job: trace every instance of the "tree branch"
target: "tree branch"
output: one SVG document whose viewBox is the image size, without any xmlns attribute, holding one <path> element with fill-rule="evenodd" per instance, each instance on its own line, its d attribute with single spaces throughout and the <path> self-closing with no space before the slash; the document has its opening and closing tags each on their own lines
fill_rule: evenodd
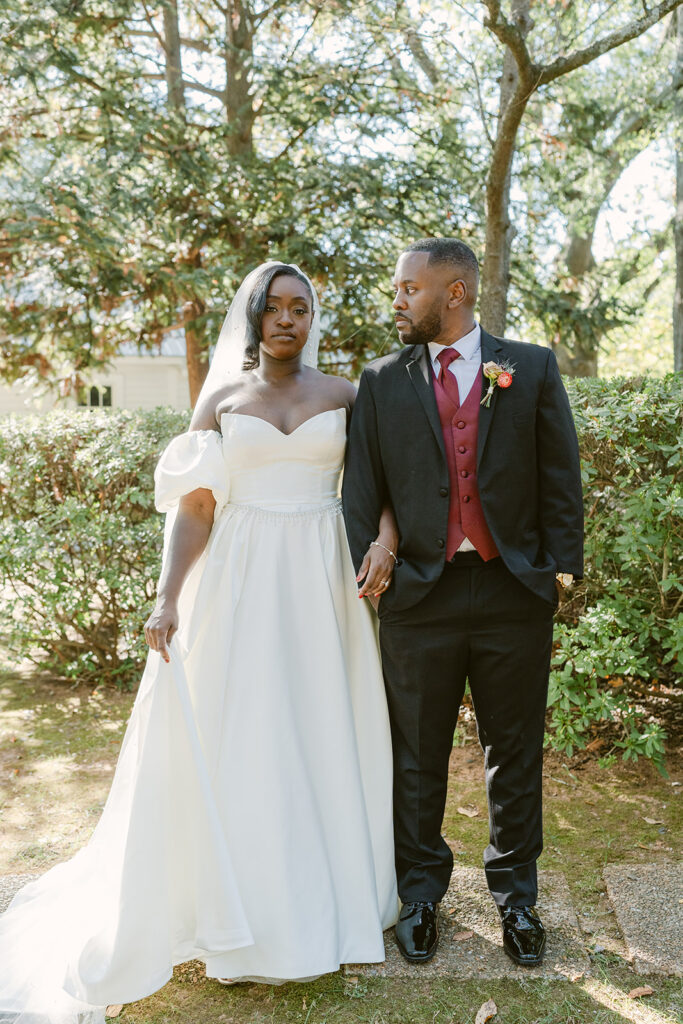
<svg viewBox="0 0 683 1024">
<path fill-rule="evenodd" d="M 153 16 L 149 11 L 147 5 L 143 0 L 142 6 L 145 12 L 146 19 L 152 31 L 152 33 L 157 40 L 163 52 L 166 53 L 166 45 L 165 41 L 154 25 Z"/>
<path fill-rule="evenodd" d="M 510 50 L 514 57 L 521 81 L 528 83 L 538 76 L 539 69 L 532 60 L 527 47 L 524 34 L 517 25 L 513 24 L 506 19 L 502 13 L 500 0 L 481 0 L 488 11 L 489 17 L 485 19 L 484 25 Z"/>
<path fill-rule="evenodd" d="M 195 40 L 181 36 L 180 41 L 183 46 L 198 51 L 212 54 L 217 56 L 216 49 L 207 43 L 199 40 Z M 159 40 L 158 34 L 153 31 L 145 30 L 138 30 L 132 29 L 127 31 L 130 36 L 153 38 Z"/>
<path fill-rule="evenodd" d="M 225 96 L 225 91 L 208 87 L 196 82 L 183 78 L 183 84 L 184 88 L 196 91 L 211 95 L 223 100 Z M 164 73 L 144 73 L 140 76 L 146 80 L 150 80 L 165 81 L 166 77 Z"/>
<path fill-rule="evenodd" d="M 432 86 L 436 88 L 440 83 L 441 77 L 439 71 L 429 55 L 419 34 L 415 29 L 411 20 L 402 18 L 405 6 L 405 0 L 396 0 L 396 16 L 399 23 L 399 29 L 407 46 L 415 61 L 429 80 Z"/>
<path fill-rule="evenodd" d="M 293 48 L 287 56 L 286 61 L 287 64 L 291 62 L 302 43 L 314 27 L 320 13 L 320 8 L 314 12 L 313 17 L 307 26 L 303 30 L 296 42 Z"/>
<path fill-rule="evenodd" d="M 458 58 L 469 66 L 472 72 L 474 78 L 477 95 L 477 102 L 482 125 L 485 135 L 492 149 L 494 145 L 494 139 L 489 129 L 488 122 L 489 115 L 485 108 L 483 97 L 481 90 L 481 83 L 477 68 L 476 63 L 463 55 L 455 44 L 450 43 L 452 50 L 457 54 Z"/>
<path fill-rule="evenodd" d="M 644 16 L 630 21 L 627 25 L 597 40 L 589 46 L 576 50 L 564 57 L 558 58 L 550 64 L 538 68 L 538 85 L 544 85 L 570 72 L 591 62 L 600 56 L 642 34 L 655 24 L 680 6 L 683 0 L 665 0 L 647 11 Z M 484 0 L 485 3 L 496 3 L 498 0 Z"/>
<path fill-rule="evenodd" d="M 256 14 L 251 15 L 253 25 L 257 27 L 273 13 L 277 10 L 287 5 L 290 0 L 274 0 L 274 2 L 264 10 Z M 316 16 L 320 12 L 320 8 L 316 12 Z"/>
</svg>

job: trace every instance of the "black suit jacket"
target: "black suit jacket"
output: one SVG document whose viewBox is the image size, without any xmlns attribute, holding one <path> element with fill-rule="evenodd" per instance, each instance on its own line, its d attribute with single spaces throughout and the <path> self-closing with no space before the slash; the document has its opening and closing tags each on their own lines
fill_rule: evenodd
<svg viewBox="0 0 683 1024">
<path fill-rule="evenodd" d="M 583 511 L 578 442 L 567 396 L 551 349 L 497 338 L 481 330 L 482 363 L 509 361 L 515 368 L 512 385 L 504 391 L 496 386 L 489 407 L 480 406 L 477 465 L 478 485 L 486 521 L 506 566 L 523 584 L 549 603 L 555 605 L 555 573 L 561 571 L 583 576 Z M 357 571 L 370 542 L 376 537 L 382 508 L 388 500 L 394 509 L 399 529 L 399 558 L 392 585 L 380 601 L 384 608 L 407 609 L 425 597 L 444 569 L 449 503 L 449 480 L 443 436 L 428 366 L 429 353 L 425 346 L 412 346 L 370 363 L 362 375 L 350 428 L 342 491 L 346 526 L 353 560 Z M 484 378 L 481 397 L 489 385 Z"/>
</svg>

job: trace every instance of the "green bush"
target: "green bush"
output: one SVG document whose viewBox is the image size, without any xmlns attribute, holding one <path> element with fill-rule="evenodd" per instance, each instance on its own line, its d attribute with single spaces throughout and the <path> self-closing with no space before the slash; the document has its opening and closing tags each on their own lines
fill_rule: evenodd
<svg viewBox="0 0 683 1024">
<path fill-rule="evenodd" d="M 673 374 L 663 378 L 568 381 L 568 387 L 580 440 L 586 515 L 586 576 L 558 614 L 550 690 L 550 743 L 569 754 L 587 744 L 602 722 L 614 723 L 610 755 L 633 759 L 643 754 L 661 765 L 665 735 L 652 713 L 653 706 L 680 698 L 680 670 L 683 657 L 683 436 L 681 425 L 683 406 L 683 376 Z"/>
<path fill-rule="evenodd" d="M 158 456 L 170 437 L 187 429 L 188 414 L 159 409 L 152 412 L 63 411 L 32 418 L 5 418 L 0 421 L 0 576 L 3 617 L 1 641 L 16 660 L 29 659 L 62 679 L 132 686 L 137 679 L 146 650 L 141 630 L 153 597 L 160 564 L 163 525 L 153 505 L 153 469 Z"/>
<path fill-rule="evenodd" d="M 651 710 L 677 699 L 683 653 L 683 441 L 682 437 L 683 377 L 675 374 L 663 379 L 593 380 L 567 382 L 580 438 L 586 504 L 586 578 L 572 590 L 558 612 L 550 688 L 549 743 L 568 754 L 584 747 L 607 725 L 610 742 L 606 756 L 649 757 L 661 764 L 665 732 Z M 3 642 L 17 660 L 28 657 L 62 678 L 130 686 L 137 682 L 146 650 L 140 629 L 153 599 L 160 561 L 162 521 L 153 508 L 153 467 L 168 439 L 187 428 L 188 414 L 159 409 L 152 412 L 60 412 L 34 419 L 0 419 L 0 569 L 4 610 Z"/>
</svg>

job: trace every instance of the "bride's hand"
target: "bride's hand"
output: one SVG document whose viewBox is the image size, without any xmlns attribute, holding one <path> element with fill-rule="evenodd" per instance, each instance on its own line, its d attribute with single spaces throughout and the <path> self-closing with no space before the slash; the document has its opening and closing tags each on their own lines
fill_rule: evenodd
<svg viewBox="0 0 683 1024">
<path fill-rule="evenodd" d="M 144 631 L 146 641 L 151 649 L 159 652 L 166 664 L 170 661 L 168 646 L 173 635 L 178 631 L 178 615 L 177 606 L 170 604 L 157 605 L 145 624 Z"/>
<path fill-rule="evenodd" d="M 395 560 L 392 554 L 383 547 L 377 544 L 371 544 L 362 562 L 356 581 L 362 584 L 358 593 L 360 598 L 367 596 L 379 598 L 385 593 L 391 582 L 395 565 Z M 376 608 L 374 600 L 372 605 Z"/>
</svg>

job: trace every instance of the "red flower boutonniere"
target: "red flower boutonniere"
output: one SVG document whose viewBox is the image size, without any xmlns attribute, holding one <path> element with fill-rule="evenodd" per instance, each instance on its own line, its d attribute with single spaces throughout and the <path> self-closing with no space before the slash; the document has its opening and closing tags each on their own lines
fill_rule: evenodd
<svg viewBox="0 0 683 1024">
<path fill-rule="evenodd" d="M 507 363 L 500 364 L 490 361 L 482 365 L 483 375 L 489 379 L 489 386 L 485 395 L 480 404 L 489 407 L 494 390 L 495 386 L 505 389 L 511 386 L 515 369 L 511 364 Z"/>
</svg>

